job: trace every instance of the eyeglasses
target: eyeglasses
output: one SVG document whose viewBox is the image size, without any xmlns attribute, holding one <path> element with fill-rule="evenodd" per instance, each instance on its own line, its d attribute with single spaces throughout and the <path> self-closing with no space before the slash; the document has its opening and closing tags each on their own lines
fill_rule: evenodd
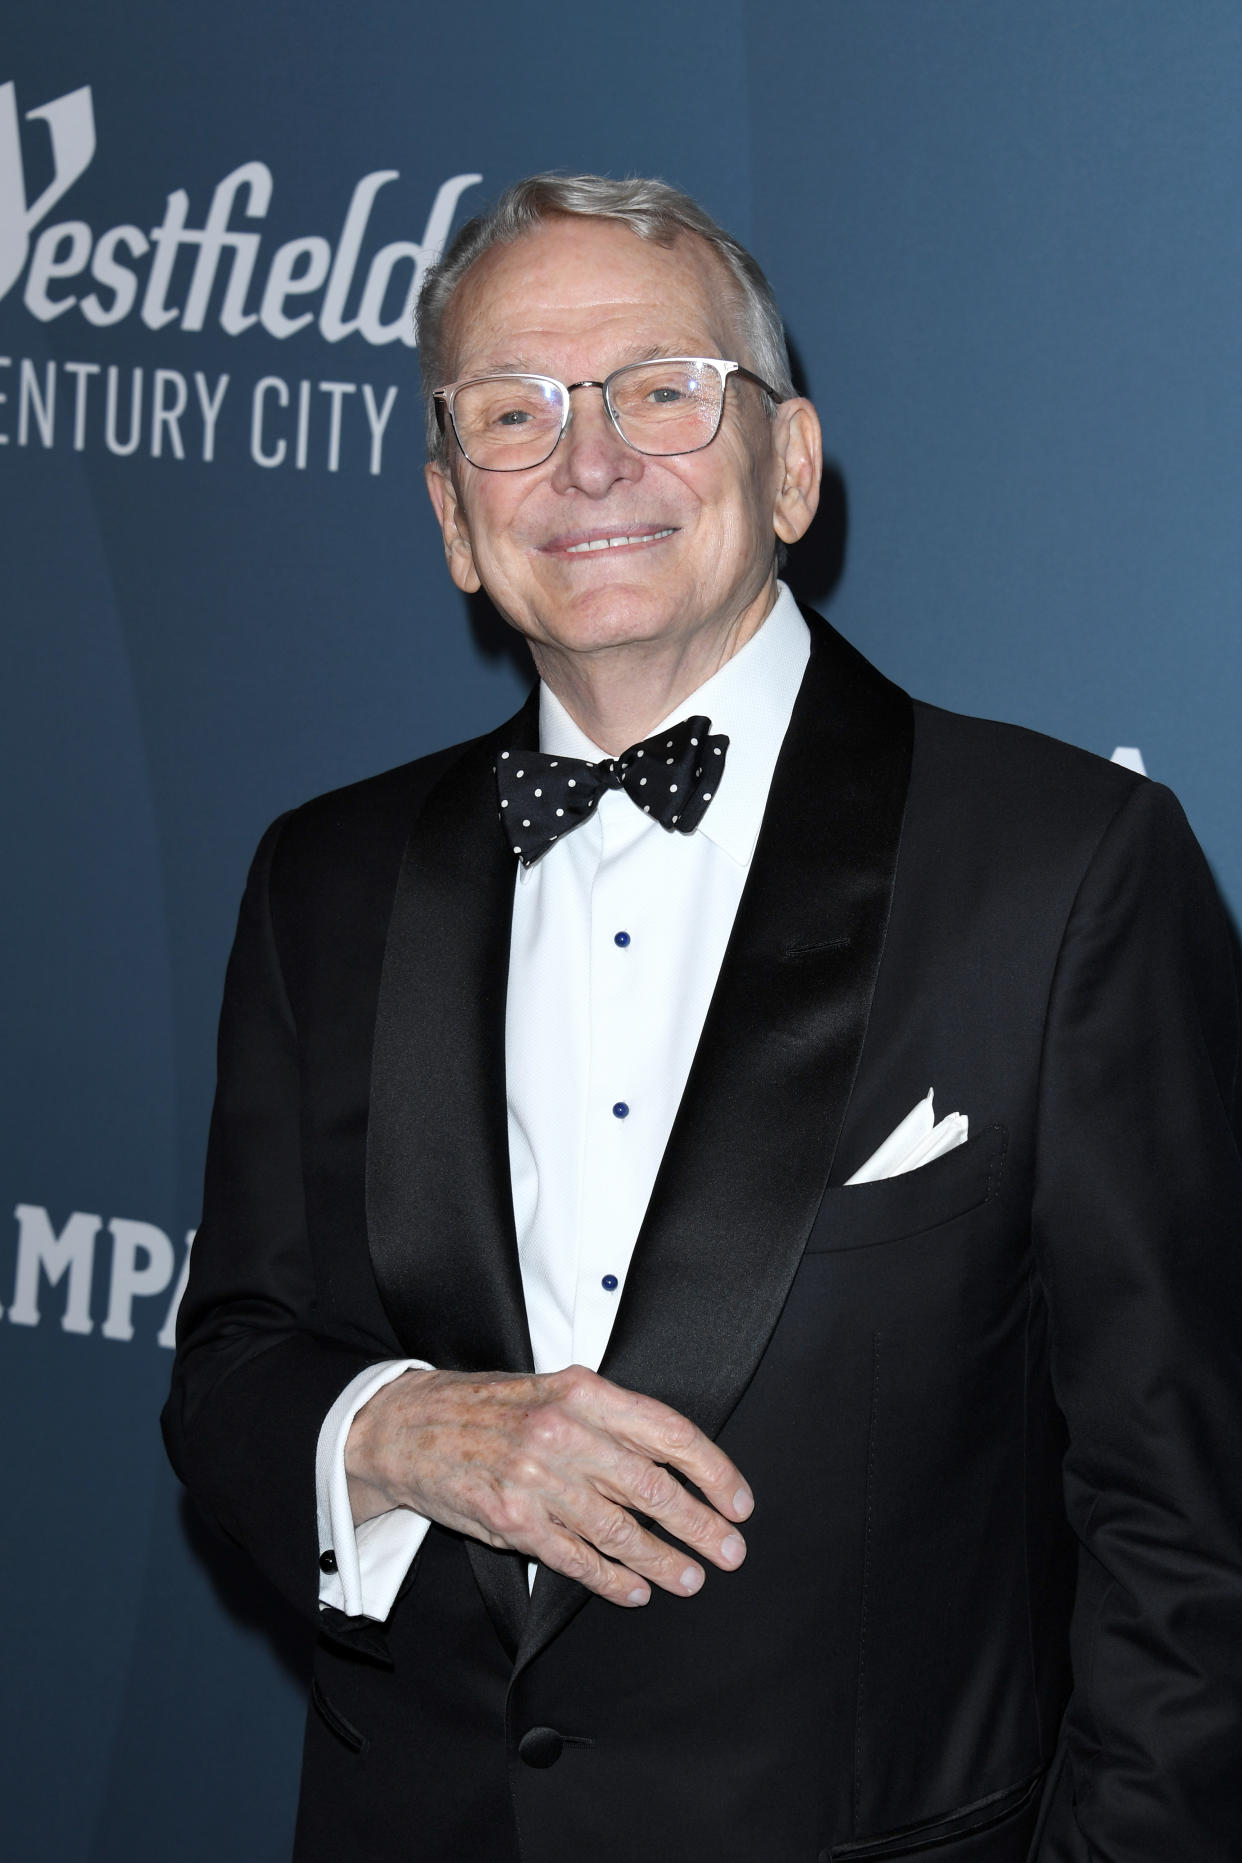
<svg viewBox="0 0 1242 1863">
<path fill-rule="evenodd" d="M 570 423 L 572 392 L 584 388 L 600 388 L 611 424 L 622 440 L 640 454 L 657 457 L 688 454 L 709 446 L 721 427 L 727 378 L 734 374 L 756 385 L 777 404 L 782 399 L 769 384 L 733 360 L 676 357 L 622 366 L 602 381 L 584 380 L 568 384 L 541 374 L 499 373 L 470 377 L 433 390 L 437 419 L 442 433 L 446 414 L 463 455 L 476 468 L 492 471 L 524 470 L 548 460 Z"/>
</svg>

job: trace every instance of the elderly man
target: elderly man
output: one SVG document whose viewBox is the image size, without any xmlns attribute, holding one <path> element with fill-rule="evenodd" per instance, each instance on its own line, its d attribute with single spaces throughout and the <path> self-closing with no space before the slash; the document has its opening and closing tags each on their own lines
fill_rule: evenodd
<svg viewBox="0 0 1242 1863">
<path fill-rule="evenodd" d="M 165 1429 L 176 1466 L 206 1509 L 320 1625 L 296 1852 L 301 1863 L 793 1862 L 930 1855 L 955 1863 L 1224 1863 L 1241 1855 L 1240 1658 L 1238 1008 L 1226 925 L 1203 861 L 1167 791 L 1036 735 L 915 705 L 783 588 L 777 567 L 815 513 L 821 456 L 815 411 L 792 390 L 777 310 L 754 260 L 689 200 L 659 183 L 536 176 L 463 231 L 424 289 L 419 333 L 430 408 L 428 484 L 454 582 L 486 593 L 529 644 L 540 685 L 518 715 L 487 736 L 313 802 L 274 825 L 256 855 L 228 977 L 206 1197 Z"/>
</svg>

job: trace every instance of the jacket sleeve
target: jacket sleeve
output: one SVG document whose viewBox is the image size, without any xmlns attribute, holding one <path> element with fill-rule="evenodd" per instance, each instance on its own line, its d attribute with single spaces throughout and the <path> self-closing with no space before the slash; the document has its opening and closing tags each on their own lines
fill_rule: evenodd
<svg viewBox="0 0 1242 1863">
<path fill-rule="evenodd" d="M 1070 1435 L 1064 1470 L 1067 1513 L 1078 1544 L 1079 1573 L 1072 1633 L 1073 1687 L 1031 1863 L 1236 1863 L 1242 1852 L 1242 1182 L 1238 1137 L 1239 1014 L 1235 942 L 1205 862 L 1172 796 L 1156 784 L 1141 783 L 1114 819 L 1083 880 L 1065 935 L 1054 984 L 1042 1063 L 1035 1243 L 1052 1320 L 1053 1380 Z"/>
<path fill-rule="evenodd" d="M 227 974 L 219 1037 L 217 1088 L 210 1131 L 203 1214 L 180 1313 L 172 1389 L 162 1418 L 166 1446 L 176 1471 L 207 1515 L 244 1549 L 297 1608 L 314 1613 L 318 1590 L 315 1460 L 319 1429 L 339 1394 L 363 1368 L 392 1354 L 378 1339 L 373 1350 L 344 1335 L 320 1309 L 307 1229 L 301 1152 L 298 1035 L 273 936 L 269 898 L 272 865 L 284 824 L 282 819 L 264 835 L 251 869 Z"/>
</svg>

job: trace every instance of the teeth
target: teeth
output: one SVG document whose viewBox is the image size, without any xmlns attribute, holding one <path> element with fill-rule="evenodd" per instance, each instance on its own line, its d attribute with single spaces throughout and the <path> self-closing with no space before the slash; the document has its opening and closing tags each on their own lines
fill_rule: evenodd
<svg viewBox="0 0 1242 1863">
<path fill-rule="evenodd" d="M 674 534 L 671 527 L 652 533 L 645 533 L 636 536 L 624 535 L 594 539 L 577 545 L 568 546 L 566 553 L 574 554 L 605 550 L 626 545 L 649 543 Z"/>
</svg>

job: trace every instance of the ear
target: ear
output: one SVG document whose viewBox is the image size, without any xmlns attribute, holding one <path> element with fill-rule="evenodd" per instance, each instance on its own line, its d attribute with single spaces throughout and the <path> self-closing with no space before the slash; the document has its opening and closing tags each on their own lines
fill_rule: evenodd
<svg viewBox="0 0 1242 1863">
<path fill-rule="evenodd" d="M 456 585 L 467 594 L 477 592 L 481 586 L 457 488 L 448 467 L 430 461 L 425 467 L 425 482 L 442 533 L 448 569 Z"/>
<path fill-rule="evenodd" d="M 819 419 L 811 402 L 798 396 L 780 404 L 774 418 L 774 448 L 779 474 L 773 513 L 773 525 L 776 535 L 787 544 L 795 543 L 808 529 L 818 507 L 822 466 L 822 437 Z"/>
</svg>

